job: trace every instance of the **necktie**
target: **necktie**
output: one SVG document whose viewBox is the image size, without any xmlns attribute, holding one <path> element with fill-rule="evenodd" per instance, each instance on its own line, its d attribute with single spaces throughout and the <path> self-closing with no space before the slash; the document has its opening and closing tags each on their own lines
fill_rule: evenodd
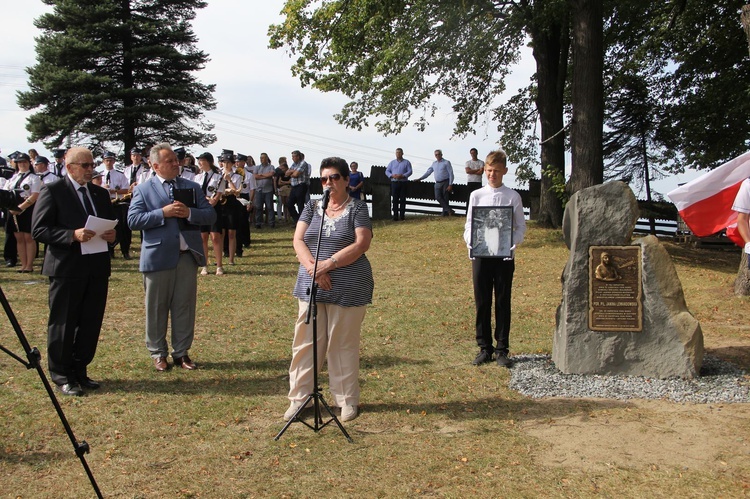
<svg viewBox="0 0 750 499">
<path fill-rule="evenodd" d="M 78 189 L 81 193 L 83 197 L 83 201 L 85 209 L 88 215 L 92 216 L 96 216 L 92 205 L 88 197 L 86 188 L 82 186 Z"/>
<path fill-rule="evenodd" d="M 168 184 L 168 192 L 170 200 L 174 201 L 174 194 L 175 182 L 174 180 L 170 180 L 165 182 Z"/>
<path fill-rule="evenodd" d="M 106 176 L 106 183 L 109 187 L 110 181 L 110 173 L 109 170 Z"/>
<path fill-rule="evenodd" d="M 207 190 L 207 186 L 210 179 L 208 173 L 204 173 L 204 177 L 202 187 L 202 189 L 204 193 L 205 194 Z"/>
</svg>

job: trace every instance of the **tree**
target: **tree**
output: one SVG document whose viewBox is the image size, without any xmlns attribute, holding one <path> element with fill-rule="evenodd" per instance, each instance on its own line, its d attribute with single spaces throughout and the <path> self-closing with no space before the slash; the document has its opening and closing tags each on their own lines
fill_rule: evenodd
<svg viewBox="0 0 750 499">
<path fill-rule="evenodd" d="M 699 169 L 711 169 L 747 151 L 750 146 L 750 100 L 748 96 L 750 77 L 750 62 L 746 50 L 746 38 L 739 19 L 744 0 L 693 0 L 684 2 L 684 9 L 674 18 L 673 27 L 663 35 L 664 50 L 674 66 L 666 74 L 669 127 L 665 129 L 670 135 L 664 137 L 671 147 L 681 153 L 684 166 Z"/>
<path fill-rule="evenodd" d="M 135 145 L 166 141 L 183 144 L 207 145 L 215 141 L 215 136 L 209 132 L 214 127 L 203 120 L 203 111 L 215 109 L 216 103 L 212 96 L 215 86 L 198 83 L 193 73 L 204 68 L 209 57 L 194 47 L 197 39 L 190 25 L 196 10 L 207 5 L 200 0 L 42 0 L 55 9 L 35 20 L 35 25 L 43 34 L 36 40 L 37 64 L 27 69 L 30 90 L 17 93 L 19 106 L 27 110 L 42 108 L 30 116 L 27 125 L 31 141 L 43 141 L 48 148 L 56 148 L 65 142 L 89 145 L 94 148 L 105 148 L 107 143 L 124 143 L 125 152 Z"/>
<path fill-rule="evenodd" d="M 323 91 L 338 91 L 352 99 L 335 118 L 348 127 L 360 129 L 374 119 L 375 128 L 386 134 L 397 133 L 411 122 L 423 131 L 436 110 L 433 98 L 439 94 L 452 100 L 456 120 L 455 133 L 460 135 L 472 132 L 479 121 L 493 116 L 499 120 L 504 145 L 514 160 L 528 165 L 528 153 L 541 150 L 543 169 L 562 174 L 564 170 L 563 96 L 567 70 L 569 38 L 566 0 L 519 0 L 515 1 L 465 0 L 456 2 L 443 0 L 330 0 L 314 3 L 309 0 L 288 0 L 283 10 L 284 22 L 269 28 L 271 48 L 286 47 L 296 59 L 291 70 L 303 83 Z M 505 90 L 504 79 L 519 56 L 519 48 L 531 35 L 537 66 L 537 85 L 515 99 L 521 108 L 498 106 L 497 98 Z M 551 188 L 553 176 L 543 176 L 540 216 L 543 222 L 557 226 L 562 220 L 562 204 Z M 524 131 L 534 127 L 538 115 L 541 123 L 541 139 L 524 137 Z M 523 152 L 525 156 L 512 156 L 515 151 Z M 532 101 L 536 109 L 527 107 Z"/>
<path fill-rule="evenodd" d="M 571 134 L 572 168 L 567 190 L 570 195 L 583 188 L 603 183 L 603 160 L 602 141 L 604 112 L 603 69 L 604 54 L 603 39 L 603 0 L 571 0 L 573 66 L 572 71 L 572 119 Z"/>
</svg>

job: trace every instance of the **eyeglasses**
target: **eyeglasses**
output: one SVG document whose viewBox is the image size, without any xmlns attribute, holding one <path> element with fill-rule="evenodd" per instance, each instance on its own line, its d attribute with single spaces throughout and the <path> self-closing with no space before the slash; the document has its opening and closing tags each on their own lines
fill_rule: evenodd
<svg viewBox="0 0 750 499">
<path fill-rule="evenodd" d="M 327 183 L 329 179 L 333 181 L 337 181 L 341 179 L 343 175 L 336 173 L 327 177 L 321 176 L 321 183 Z"/>
<path fill-rule="evenodd" d="M 73 165 L 78 165 L 85 169 L 89 168 L 93 168 L 97 165 L 96 164 L 92 162 L 91 163 L 85 162 L 87 163 L 75 162 L 69 162 L 66 164 Z"/>
</svg>

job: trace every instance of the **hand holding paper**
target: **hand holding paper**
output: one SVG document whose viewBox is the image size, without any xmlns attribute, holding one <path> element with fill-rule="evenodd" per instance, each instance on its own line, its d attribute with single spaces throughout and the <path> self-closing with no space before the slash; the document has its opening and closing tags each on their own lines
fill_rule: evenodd
<svg viewBox="0 0 750 499">
<path fill-rule="evenodd" d="M 114 241 L 114 228 L 117 224 L 117 220 L 112 220 L 89 216 L 83 231 L 84 236 L 81 245 L 81 254 L 92 254 L 105 252 L 109 251 L 107 243 Z"/>
</svg>

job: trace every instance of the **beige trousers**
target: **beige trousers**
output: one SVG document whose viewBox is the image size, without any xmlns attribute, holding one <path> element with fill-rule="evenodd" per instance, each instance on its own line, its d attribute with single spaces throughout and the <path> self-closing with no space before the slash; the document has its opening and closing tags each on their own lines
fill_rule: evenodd
<svg viewBox="0 0 750 499">
<path fill-rule="evenodd" d="M 329 386 L 334 406 L 358 405 L 360 394 L 358 379 L 359 371 L 359 348 L 361 327 L 367 307 L 346 307 L 325 303 L 317 303 L 317 344 L 318 370 L 321 371 L 326 357 L 328 361 Z M 299 311 L 292 348 L 293 358 L 289 369 L 290 381 L 290 389 L 288 397 L 292 402 L 301 402 L 314 390 L 313 357 L 313 323 L 305 324 L 306 313 L 308 306 L 307 302 L 299 299 Z"/>
</svg>

